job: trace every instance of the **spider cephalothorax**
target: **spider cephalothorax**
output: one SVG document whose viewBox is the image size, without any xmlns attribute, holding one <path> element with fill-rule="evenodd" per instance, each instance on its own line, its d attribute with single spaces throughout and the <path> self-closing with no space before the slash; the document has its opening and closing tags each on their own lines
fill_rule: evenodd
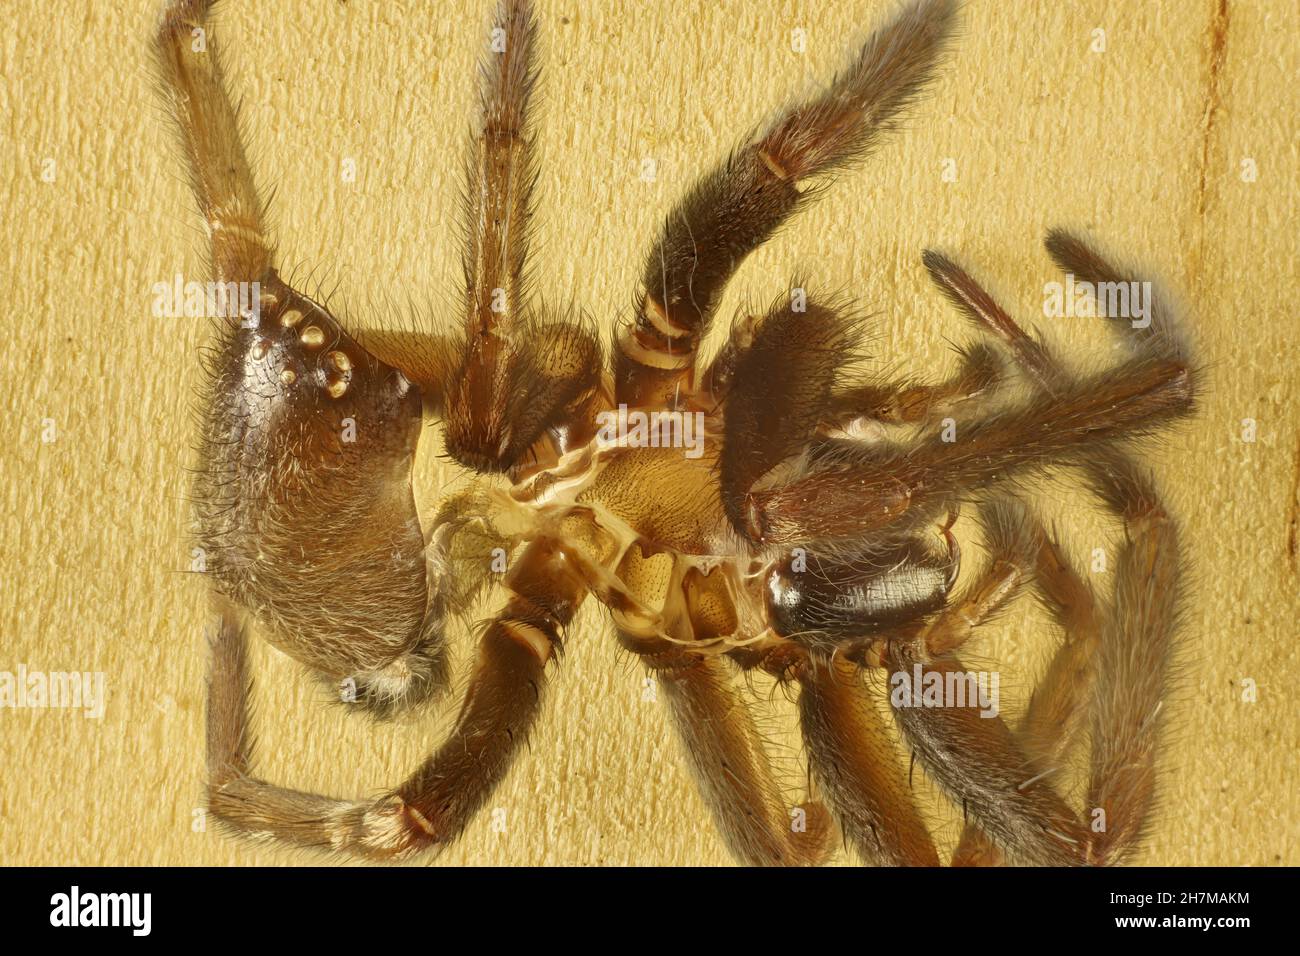
<svg viewBox="0 0 1300 956">
<path fill-rule="evenodd" d="M 966 349 L 956 376 L 932 386 L 863 380 L 853 364 L 864 320 L 844 303 L 793 289 L 761 316 L 742 316 L 710 365 L 696 359 L 722 290 L 740 262 L 816 194 L 813 186 L 864 157 L 930 78 L 954 26 L 953 0 L 918 0 L 873 35 L 823 94 L 788 110 L 706 176 L 672 210 L 648 256 L 633 318 L 616 336 L 608 366 L 587 322 L 539 314 L 524 271 L 536 168 L 530 122 L 537 31 L 527 1 L 502 2 L 482 69 L 482 105 L 467 193 L 463 327 L 456 337 L 427 336 L 417 353 L 350 335 L 333 315 L 280 279 L 210 35 L 195 45 L 211 3 L 173 0 L 158 32 L 159 61 L 210 237 L 214 279 L 258 288 L 252 307 L 222 323 L 208 368 L 196 498 L 198 533 L 217 614 L 208 716 L 210 810 L 237 831 L 305 846 L 386 858 L 451 842 L 504 776 L 539 712 L 547 666 L 587 594 L 608 607 L 621 642 L 655 671 L 714 819 L 738 860 L 758 864 L 821 862 L 837 825 L 866 860 L 929 865 L 939 858 L 861 672 L 879 668 L 907 692 L 890 696 L 897 724 L 920 764 L 968 815 L 957 862 L 1116 862 L 1139 839 L 1151 802 L 1161 706 L 1180 584 L 1177 530 L 1122 442 L 1190 412 L 1195 377 L 1169 317 L 1151 302 L 1141 322 L 1110 321 L 1129 349 L 1114 369 L 1075 374 L 1023 331 L 961 267 L 932 252 L 923 261 L 942 293 L 991 340 Z M 452 734 L 402 785 L 377 800 L 346 801 L 275 786 L 251 775 L 245 631 L 252 622 L 277 646 L 381 716 L 425 701 L 447 682 L 443 626 L 493 579 L 505 590 L 504 605 L 482 630 L 471 679 Z M 920 686 L 962 686 L 957 651 L 980 625 L 1028 586 L 1036 590 L 1066 635 L 1022 720 L 1014 728 L 970 699 L 920 702 Z M 1111 601 L 1099 602 L 1010 484 L 1054 465 L 1074 466 L 1127 528 Z M 816 793 L 796 808 L 780 793 L 750 713 L 731 682 L 736 668 L 764 670 L 794 688 Z M 441 417 L 449 454 L 481 477 L 441 504 L 423 533 L 410 479 L 423 414 Z M 1078 239 L 1053 231 L 1047 251 L 1078 280 L 1104 285 L 1128 279 Z M 1092 745 L 1086 819 L 1057 792 L 1052 774 L 1086 729 Z M 973 504 L 990 558 L 968 587 L 955 589 L 961 556 L 951 527 L 962 504 Z M 510 570 L 494 579 L 488 567 L 505 556 Z"/>
</svg>

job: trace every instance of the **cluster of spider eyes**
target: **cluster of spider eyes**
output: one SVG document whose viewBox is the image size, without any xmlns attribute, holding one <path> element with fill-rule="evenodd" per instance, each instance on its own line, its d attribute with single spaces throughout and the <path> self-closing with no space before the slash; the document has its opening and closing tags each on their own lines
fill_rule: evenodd
<svg viewBox="0 0 1300 956">
<path fill-rule="evenodd" d="M 352 379 L 353 361 L 346 351 L 336 348 L 326 353 L 324 362 L 319 372 L 322 386 L 331 397 L 337 399 L 342 398 L 347 392 Z M 318 324 L 312 323 L 304 326 L 297 339 L 303 348 L 314 351 L 321 348 L 325 343 L 327 336 L 325 330 Z M 286 330 L 297 328 L 306 315 L 300 308 L 288 307 L 279 318 L 279 324 Z M 254 360 L 263 361 L 270 353 L 275 343 L 269 337 L 261 337 L 251 349 L 251 355 Z M 295 384 L 299 375 L 293 368 L 286 366 L 279 373 L 279 381 L 287 387 Z M 262 302 L 274 306 L 274 297 L 264 296 Z"/>
</svg>

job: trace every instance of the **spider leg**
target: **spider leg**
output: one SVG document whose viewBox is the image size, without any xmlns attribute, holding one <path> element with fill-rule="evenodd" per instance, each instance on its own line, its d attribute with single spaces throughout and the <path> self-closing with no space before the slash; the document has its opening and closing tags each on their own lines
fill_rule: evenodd
<svg viewBox="0 0 1300 956">
<path fill-rule="evenodd" d="M 176 121 L 191 180 L 211 243 L 210 255 L 214 278 L 224 282 L 251 282 L 261 279 L 271 266 L 273 248 L 264 221 L 264 212 L 241 141 L 235 110 L 225 91 L 223 73 L 207 20 L 214 0 L 172 0 L 165 9 L 153 44 L 165 93 Z"/>
<path fill-rule="evenodd" d="M 961 358 L 958 370 L 947 380 L 932 385 L 913 382 L 864 383 L 834 387 L 822 427 L 831 432 L 846 432 L 855 439 L 865 424 L 874 422 L 883 425 L 909 425 L 932 422 L 970 402 L 993 393 L 1003 382 L 1004 360 L 996 349 L 981 343 L 959 348 Z M 695 400 L 705 407 L 714 408 L 723 405 L 734 381 L 739 358 L 752 346 L 757 322 L 752 316 L 746 316 L 733 326 L 732 333 L 715 359 L 706 369 L 695 392 Z"/>
<path fill-rule="evenodd" d="M 891 383 L 886 385 L 864 384 L 838 389 L 833 392 L 828 419 L 842 427 L 860 419 L 866 419 L 889 425 L 930 423 L 959 409 L 967 403 L 992 393 L 1002 381 L 1003 361 L 995 350 L 980 343 L 962 349 L 960 365 L 956 373 L 947 380 L 935 384 Z"/>
<path fill-rule="evenodd" d="M 1084 464 L 1085 475 L 1099 496 L 1124 522 L 1128 537 L 1117 562 L 1114 605 L 1099 621 L 1084 596 L 1057 603 L 1089 608 L 1067 624 L 1084 635 L 1066 646 L 1071 653 L 1060 663 L 1064 678 L 1085 665 L 1081 659 L 1096 653 L 1092 722 L 1093 749 L 1089 804 L 1095 817 L 1087 858 L 1094 863 L 1116 863 L 1140 840 L 1154 797 L 1156 755 L 1163 696 L 1176 627 L 1181 575 L 1181 558 L 1177 527 L 1162 505 L 1152 480 L 1123 452 L 1111 448 Z M 1069 376 L 1057 360 L 1019 327 L 968 274 L 949 261 L 932 254 L 928 264 L 935 279 L 974 322 L 1000 337 L 1041 392 L 1055 390 Z M 1187 350 L 1161 301 L 1152 300 L 1146 322 L 1110 323 L 1140 361 L 1184 361 Z M 1049 233 L 1046 246 L 1059 267 L 1097 289 L 1134 281 L 1076 237 L 1058 229 Z M 1048 692 L 1049 712 L 1056 720 L 1067 711 L 1081 713 L 1075 702 L 1082 698 L 1082 682 L 1063 682 L 1060 696 Z"/>
<path fill-rule="evenodd" d="M 697 653 L 659 640 L 635 637 L 619 632 L 624 645 L 643 658 L 663 690 L 672 723 L 700 791 L 727 846 L 738 862 L 752 866 L 821 864 L 830 853 L 833 827 L 823 805 L 808 799 L 795 808 L 787 802 L 773 774 L 768 755 L 750 709 L 733 688 L 730 667 L 720 657 Z M 795 824 L 802 815 L 802 827 Z"/>
<path fill-rule="evenodd" d="M 1052 373 L 1043 364 L 1046 350 L 1019 330 L 965 274 L 934 253 L 926 261 L 938 283 L 964 313 L 1005 341 L 1032 376 L 1044 376 L 1044 387 L 1028 401 L 957 423 L 955 442 L 936 434 L 883 460 L 878 453 L 845 453 L 771 487 L 749 492 L 737 506 L 742 518 L 734 526 L 752 541 L 773 544 L 856 537 L 887 526 L 924 507 L 938 495 L 974 492 L 1010 477 L 1060 461 L 1085 462 L 1099 445 L 1148 432 L 1193 410 L 1198 377 L 1160 302 L 1149 303 L 1155 319 L 1145 327 L 1131 330 L 1132 357 L 1116 368 L 1084 378 Z M 1056 232 L 1054 249 L 1083 249 Z M 1080 270 L 1101 268 L 1095 258 L 1079 260 Z M 769 402 L 782 402 L 786 397 L 767 393 Z"/>
<path fill-rule="evenodd" d="M 1041 749 L 1049 738 L 1035 726 L 1048 727 L 1066 714 L 1083 714 L 1078 705 L 1091 687 L 1093 752 L 1088 804 L 1095 816 L 1087 861 L 1102 865 L 1121 860 L 1140 839 L 1153 799 L 1161 705 L 1177 622 L 1182 570 L 1177 527 L 1162 505 L 1151 479 L 1123 452 L 1111 448 L 1087 463 L 1083 470 L 1099 496 L 1125 523 L 1127 538 L 1116 565 L 1114 606 L 1099 619 L 1084 586 L 1063 573 L 1060 592 L 1048 602 L 1061 608 L 1062 623 L 1076 635 L 1057 658 L 1027 718 L 1028 744 Z M 1041 393 L 1053 392 L 1067 377 L 1065 370 L 1048 350 L 1026 334 L 967 272 L 942 256 L 926 254 L 932 277 L 973 321 L 1002 340 Z M 1182 359 L 1187 350 L 1163 304 L 1153 299 L 1147 323 L 1111 324 L 1141 360 Z M 1133 281 L 1073 235 L 1055 229 L 1047 238 L 1048 252 L 1062 269 L 1096 288 Z M 1095 653 L 1093 682 L 1075 679 Z"/>
<path fill-rule="evenodd" d="M 465 218 L 467 244 L 464 261 L 464 343 L 444 412 L 447 449 L 460 463 L 480 471 L 505 471 L 512 467 L 546 431 L 574 413 L 599 385 L 599 346 L 589 327 L 570 317 L 541 323 L 532 306 L 526 265 L 534 190 L 537 174 L 531 103 L 538 76 L 536 65 L 537 24 L 528 0 L 501 0 L 494 20 L 490 48 L 480 66 L 480 116 L 467 175 Z"/>
<path fill-rule="evenodd" d="M 1100 616 L 1092 590 L 1063 555 L 1051 535 L 1042 534 L 1033 576 L 1039 595 L 1061 628 L 1063 641 L 1034 692 L 1016 735 L 1030 760 L 1040 771 L 1058 766 L 1078 739 L 1086 725 L 1095 677 L 1095 658 L 1100 637 Z M 953 856 L 953 866 L 978 866 L 1001 865 L 1004 861 L 1001 851 L 973 820 L 965 828 Z"/>
<path fill-rule="evenodd" d="M 951 655 L 1030 581 L 1037 565 L 1047 560 L 1044 534 L 1028 510 L 1013 498 L 983 502 L 979 513 L 992 560 L 960 598 L 941 607 L 927 624 L 907 623 L 918 615 L 890 611 L 889 606 L 904 604 L 924 612 L 913 592 L 928 581 L 942 603 L 946 588 L 942 566 L 913 556 L 871 579 L 846 588 L 835 570 L 810 564 L 801 575 L 785 573 L 784 588 L 772 589 L 768 615 L 775 625 L 793 623 L 820 628 L 821 638 L 791 630 L 787 639 L 808 647 L 818 665 L 833 661 L 877 664 L 883 660 L 890 675 L 890 697 L 900 729 L 927 770 L 980 825 L 1023 856 L 1041 862 L 1080 862 L 1084 838 L 1076 820 L 996 713 L 982 711 L 972 695 L 930 703 L 918 695 L 931 682 L 958 678 L 971 684 Z M 891 778 L 875 779 L 866 770 L 847 776 L 856 759 L 878 774 L 889 743 L 869 702 L 856 705 L 862 712 L 855 718 L 840 716 L 837 724 L 824 715 L 847 709 L 849 703 L 820 702 L 834 690 L 807 686 L 809 670 L 799 678 L 805 684 L 804 729 L 814 770 L 826 783 L 833 807 L 868 856 L 886 846 L 885 858 L 899 863 L 910 858 L 897 846 L 909 844 L 920 824 L 897 808 L 887 812 L 882 802 L 899 803 L 889 796 Z M 799 581 L 798 577 L 829 580 L 830 590 L 824 594 L 815 580 Z M 906 821 L 898 832 L 886 829 L 893 818 Z M 855 621 L 858 604 L 871 612 Z M 929 577 L 917 575 L 917 568 L 932 568 Z"/>
<path fill-rule="evenodd" d="M 254 837 L 378 858 L 405 856 L 452 842 L 505 776 L 540 712 L 545 666 L 560 646 L 560 630 L 568 624 L 586 592 L 559 543 L 541 538 L 526 549 L 506 579 L 511 598 L 482 635 L 471 680 L 451 735 L 400 787 L 375 801 L 350 801 L 279 787 L 251 776 L 247 697 L 249 685 L 243 627 L 230 609 L 224 609 L 213 648 L 208 710 L 209 810 L 226 825 Z"/>
<path fill-rule="evenodd" d="M 923 687 L 971 687 L 972 676 L 954 656 L 923 662 L 908 642 L 890 643 L 886 658 L 891 684 L 891 706 L 903 735 L 928 772 L 998 845 L 1010 849 L 1016 858 L 1043 865 L 1076 865 L 1083 861 L 1088 835 L 1075 815 L 1051 785 L 1049 774 L 1035 767 L 1016 736 L 998 714 L 983 708 L 970 692 L 964 701 L 945 699 L 939 707 L 922 704 Z"/>
<path fill-rule="evenodd" d="M 777 302 L 755 327 L 750 345 L 737 355 L 724 408 L 723 444 L 719 464 L 720 495 L 728 518 L 738 530 L 747 526 L 746 493 L 770 471 L 800 452 L 826 416 L 835 385 L 858 337 L 858 319 L 833 306 L 809 298 L 803 311 L 792 311 L 788 302 Z"/>
<path fill-rule="evenodd" d="M 719 167 L 698 181 L 670 212 L 646 261 L 633 321 L 618 334 L 614 364 L 615 400 L 634 406 L 674 406 L 691 391 L 697 350 L 712 320 L 720 294 L 742 261 L 819 191 L 799 189 L 799 182 L 850 166 L 867 155 L 930 78 L 955 22 L 956 4 L 950 0 L 920 0 L 870 37 L 852 64 L 823 93 L 784 112 L 759 137 L 736 151 Z"/>
<path fill-rule="evenodd" d="M 1044 539 L 1040 526 L 1023 505 L 1014 498 L 998 498 L 979 505 L 980 523 L 987 539 L 986 546 L 992 559 L 969 589 L 924 627 L 916 640 L 916 652 L 928 659 L 953 653 L 972 637 L 977 628 L 1007 606 L 1033 577 L 1038 555 Z"/>
<path fill-rule="evenodd" d="M 1046 347 L 1038 338 L 1028 335 L 962 267 L 947 257 L 932 250 L 923 252 L 922 260 L 933 282 L 957 309 L 980 330 L 992 336 L 1010 351 L 1018 366 L 1045 392 L 1054 392 L 1062 377 L 1061 370 Z"/>
<path fill-rule="evenodd" d="M 773 544 L 859 537 L 888 525 L 952 492 L 975 492 L 1007 478 L 1063 460 L 1078 459 L 1095 451 L 1096 444 L 1146 432 L 1190 411 L 1194 393 L 1194 374 L 1182 363 L 1141 364 L 1081 380 L 1051 400 L 984 415 L 958 428 L 958 441 L 949 443 L 934 435 L 884 461 L 874 454 L 857 461 L 850 453 L 784 485 L 750 493 L 744 502 L 745 521 L 737 527 L 752 541 Z"/>
<path fill-rule="evenodd" d="M 1012 498 L 983 503 L 979 514 L 992 559 L 973 585 L 952 604 L 943 604 L 959 560 L 950 536 L 950 555 L 943 561 L 920 552 L 884 556 L 885 570 L 867 573 L 861 561 L 839 567 L 809 558 L 801 572 L 784 566 L 774 584 L 769 582 L 768 619 L 789 641 L 805 649 L 810 661 L 795 671 L 802 686 L 801 707 L 804 735 L 813 769 L 848 834 L 866 858 L 884 862 L 938 865 L 938 856 L 912 803 L 910 789 L 895 757 L 893 743 L 871 700 L 857 687 L 856 667 L 890 658 L 894 644 L 905 644 L 909 657 L 919 662 L 950 654 L 972 635 L 974 629 L 1008 604 L 1032 576 L 1043 535 L 1027 510 Z M 1023 812 L 1043 809 L 1050 798 L 1036 796 Z M 939 609 L 926 625 L 910 623 L 938 605 Z M 988 749 L 1012 745 L 994 735 Z M 1019 758 L 1004 752 L 999 755 L 1008 763 Z"/>
<path fill-rule="evenodd" d="M 1063 555 L 1053 537 L 1044 533 L 1037 558 L 1034 579 L 1040 597 L 1057 623 L 1062 635 L 1062 643 L 1037 687 L 1018 732 L 1030 757 L 1046 767 L 1059 762 L 1078 739 L 1087 723 L 1088 702 L 1095 677 L 1095 657 L 1100 639 L 1101 613 L 1092 589 Z"/>
<path fill-rule="evenodd" d="M 1034 696 L 1016 737 L 1025 754 L 1022 766 L 1029 782 L 1043 780 L 1053 771 L 1090 719 L 1093 745 L 1088 795 L 1092 826 L 1082 832 L 1084 861 L 1098 866 L 1120 862 L 1141 839 L 1153 801 L 1161 711 L 1180 598 L 1181 560 L 1176 526 L 1162 506 L 1150 480 L 1122 453 L 1106 449 L 1090 474 L 1097 491 L 1125 521 L 1128 537 L 1117 561 L 1115 606 L 1099 615 L 1087 588 L 1056 554 L 1042 553 L 1039 565 L 1049 603 L 1068 630 L 1066 638 Z M 1046 863 L 1039 850 L 1024 846 L 1003 821 L 992 822 L 971 799 L 969 784 L 964 790 L 949 786 L 976 820 L 964 833 L 953 860 L 960 865 L 987 865 L 1002 862 L 1001 845 Z M 979 725 L 943 712 L 931 718 L 930 738 L 918 738 L 919 712 L 910 729 L 903 710 L 897 710 L 902 727 L 931 769 L 936 758 L 958 764 L 964 742 L 959 728 Z M 1045 833 L 1066 835 L 1058 818 Z M 1003 771 L 1018 764 L 1004 761 L 999 766 Z"/>
<path fill-rule="evenodd" d="M 1097 864 L 1119 863 L 1142 838 L 1154 800 L 1156 764 L 1164 696 L 1177 625 L 1181 594 L 1182 563 L 1177 525 L 1164 508 L 1150 478 L 1127 457 L 1112 453 L 1092 474 L 1096 490 L 1124 520 L 1127 538 L 1116 560 L 1114 604 L 1101 627 L 1091 731 L 1094 742 L 1087 805 L 1094 816 L 1088 861 Z"/>
<path fill-rule="evenodd" d="M 1094 816 L 1088 860 L 1102 865 L 1121 861 L 1141 839 L 1154 800 L 1156 760 L 1164 695 L 1178 621 L 1183 567 L 1178 527 L 1163 505 L 1152 479 L 1131 457 L 1114 450 L 1089 465 L 1088 472 L 1093 489 L 1124 522 L 1127 537 L 1116 562 L 1114 602 L 1102 623 L 1092 726 L 1094 745 L 1088 803 Z M 1138 356 L 1182 356 L 1188 350 L 1163 302 L 1154 299 L 1145 325 L 1112 321 L 1111 327 Z M 1048 234 L 1046 246 L 1058 266 L 1095 286 L 1132 280 L 1082 241 L 1059 229 Z"/>
<path fill-rule="evenodd" d="M 796 809 L 787 802 L 774 776 L 767 751 L 750 709 L 733 688 L 729 665 L 705 647 L 737 631 L 738 621 L 734 600 L 720 570 L 705 574 L 693 567 L 684 571 L 668 554 L 643 553 L 639 544 L 633 544 L 619 565 L 618 576 L 632 599 L 648 607 L 663 606 L 662 625 L 676 640 L 617 628 L 620 644 L 641 658 L 663 691 L 670 718 L 699 789 L 726 844 L 737 861 L 750 866 L 821 864 L 829 853 L 833 827 L 825 808 L 815 801 L 806 801 Z M 618 609 L 618 599 L 593 586 L 593 594 Z M 700 651 L 690 647 L 691 641 L 701 644 Z"/>
<path fill-rule="evenodd" d="M 773 775 L 767 753 L 750 710 L 733 689 L 731 670 L 719 657 L 694 656 L 683 652 L 674 667 L 660 665 L 657 671 L 673 723 L 717 827 L 737 860 L 745 865 L 816 865 L 824 862 L 831 850 L 832 823 L 822 804 L 806 799 L 799 807 L 790 807 Z M 802 811 L 802 825 L 795 823 Z"/>
<path fill-rule="evenodd" d="M 865 859 L 882 864 L 928 866 L 939 866 L 938 854 L 913 799 L 908 776 L 879 711 L 862 686 L 857 667 L 840 657 L 806 661 L 796 670 L 801 690 L 799 700 L 801 728 L 813 773 L 840 822 L 845 835 Z"/>
</svg>

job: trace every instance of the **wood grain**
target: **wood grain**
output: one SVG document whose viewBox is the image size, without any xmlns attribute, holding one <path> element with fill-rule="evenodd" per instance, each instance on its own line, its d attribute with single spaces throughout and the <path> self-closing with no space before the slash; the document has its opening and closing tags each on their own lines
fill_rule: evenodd
<svg viewBox="0 0 1300 956">
<path fill-rule="evenodd" d="M 1211 383 L 1198 419 L 1147 453 L 1184 532 L 1194 570 L 1159 818 L 1139 862 L 1170 864 L 1299 864 L 1297 578 L 1289 552 L 1298 389 L 1295 237 L 1300 16 L 1289 0 L 970 2 L 958 51 L 906 130 L 744 265 L 720 312 L 770 301 L 798 273 L 814 288 L 851 290 L 876 317 L 869 346 L 876 370 L 947 373 L 966 328 L 930 288 L 918 257 L 928 245 L 960 258 L 1012 312 L 1033 323 L 1053 272 L 1040 242 L 1048 226 L 1065 225 L 1158 275 L 1188 324 Z M 18 0 L 0 47 L 0 153 L 5 161 L 0 249 L 9 333 L 3 363 L 0 668 L 105 671 L 110 695 L 102 721 L 60 711 L 0 710 L 0 863 L 151 864 L 330 862 L 281 850 L 243 846 L 195 825 L 201 794 L 205 653 L 202 591 L 187 573 L 186 501 L 202 321 L 154 316 L 152 285 L 201 268 L 199 226 L 152 82 L 147 48 L 158 4 Z M 411 327 L 407 304 L 452 321 L 460 246 L 453 219 L 473 94 L 472 66 L 488 15 L 465 18 L 458 2 L 250 1 L 221 10 L 219 24 L 258 182 L 275 192 L 270 215 L 283 259 L 359 327 Z M 550 300 L 574 299 L 607 324 L 627 316 L 644 251 L 674 196 L 777 104 L 827 78 L 889 6 L 872 0 L 634 3 L 542 0 L 542 132 L 535 276 Z M 670 733 L 662 702 L 648 701 L 640 668 L 619 652 L 598 609 L 583 609 L 536 736 L 493 803 L 505 815 L 479 817 L 440 863 L 711 864 L 727 859 Z M 453 711 L 379 728 L 332 705 L 294 665 L 259 644 L 255 654 L 261 771 L 271 779 L 353 797 L 396 783 L 437 742 Z M 1045 618 L 1026 604 L 974 647 L 978 659 L 1001 662 L 1003 694 L 1023 701 L 1050 654 Z M 1041 502 L 1080 565 L 1116 534 L 1095 508 L 1060 483 Z M 803 782 L 793 705 L 760 683 L 762 724 L 789 783 Z M 1114 360 L 1098 319 L 1038 319 L 1043 332 L 1071 362 Z M 456 479 L 431 431 L 420 455 L 419 492 L 427 515 L 439 490 Z M 960 834 L 960 814 L 937 804 L 918 771 L 916 783 L 946 853 Z M 462 684 L 470 647 L 464 634 L 455 645 Z M 791 51 L 793 29 L 806 30 L 807 52 Z M 1257 703 L 1242 701 L 1245 680 L 1258 686 Z"/>
</svg>

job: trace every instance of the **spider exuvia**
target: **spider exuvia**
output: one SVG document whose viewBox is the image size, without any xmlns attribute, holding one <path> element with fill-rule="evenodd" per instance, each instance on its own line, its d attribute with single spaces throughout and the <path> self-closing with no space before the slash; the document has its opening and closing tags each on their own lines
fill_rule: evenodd
<svg viewBox="0 0 1300 956">
<path fill-rule="evenodd" d="M 955 28 L 954 0 L 917 0 L 876 31 L 823 92 L 788 109 L 704 176 L 672 208 L 646 259 L 633 319 L 618 330 L 607 360 L 589 322 L 543 312 L 530 292 L 526 259 L 537 169 L 529 106 L 537 79 L 537 28 L 526 0 L 501 2 L 481 67 L 481 107 L 466 186 L 463 328 L 412 353 L 353 338 L 336 317 L 280 278 L 202 0 L 173 0 L 156 35 L 160 67 L 208 234 L 213 280 L 259 288 L 251 309 L 220 324 L 203 401 L 195 516 L 215 612 L 207 722 L 208 807 L 227 826 L 248 836 L 381 859 L 439 848 L 454 840 L 500 782 L 530 734 L 564 630 L 587 595 L 606 606 L 621 644 L 653 671 L 716 825 L 737 860 L 752 864 L 820 863 L 841 834 L 868 862 L 938 865 L 939 855 L 913 799 L 908 769 L 861 676 L 874 668 L 914 692 L 890 699 L 894 718 L 917 763 L 966 813 L 955 863 L 1113 864 L 1137 845 L 1149 815 L 1181 576 L 1177 528 L 1126 442 L 1192 410 L 1196 375 L 1169 315 L 1153 301 L 1140 322 L 1109 313 L 1125 357 L 1105 372 L 1075 373 L 1019 327 L 962 267 L 934 252 L 922 258 L 940 291 L 988 339 L 965 350 L 954 377 L 930 386 L 861 380 L 852 369 L 863 321 L 844 302 L 794 291 L 761 316 L 742 316 L 714 362 L 696 361 L 723 287 L 743 259 L 841 173 L 872 150 L 929 81 Z M 356 703 L 379 717 L 427 703 L 448 681 L 443 629 L 492 581 L 505 600 L 481 632 L 469 682 L 450 736 L 404 781 L 377 799 L 341 799 L 280 787 L 256 776 L 249 739 L 247 642 L 250 627 L 317 674 L 355 689 Z M 966 699 L 916 706 L 930 689 L 960 687 L 959 651 L 979 626 L 1026 589 L 1037 592 L 1064 634 L 1050 666 L 1015 726 Z M 1015 481 L 1056 465 L 1073 467 L 1126 528 L 1111 595 L 1097 598 L 1026 504 L 1014 496 Z M 813 790 L 797 807 L 778 787 L 751 713 L 731 678 L 738 669 L 769 672 L 795 693 Z M 442 502 L 422 533 L 410 476 L 424 413 L 443 419 L 447 454 L 482 477 Z M 1046 249 L 1062 270 L 1102 290 L 1132 279 L 1071 234 L 1051 232 Z M 961 556 L 950 527 L 962 503 L 977 513 L 990 555 L 967 588 L 954 587 Z M 1052 773 L 1087 738 L 1087 802 L 1071 807 Z M 508 555 L 508 572 L 491 574 L 492 555 Z"/>
</svg>

